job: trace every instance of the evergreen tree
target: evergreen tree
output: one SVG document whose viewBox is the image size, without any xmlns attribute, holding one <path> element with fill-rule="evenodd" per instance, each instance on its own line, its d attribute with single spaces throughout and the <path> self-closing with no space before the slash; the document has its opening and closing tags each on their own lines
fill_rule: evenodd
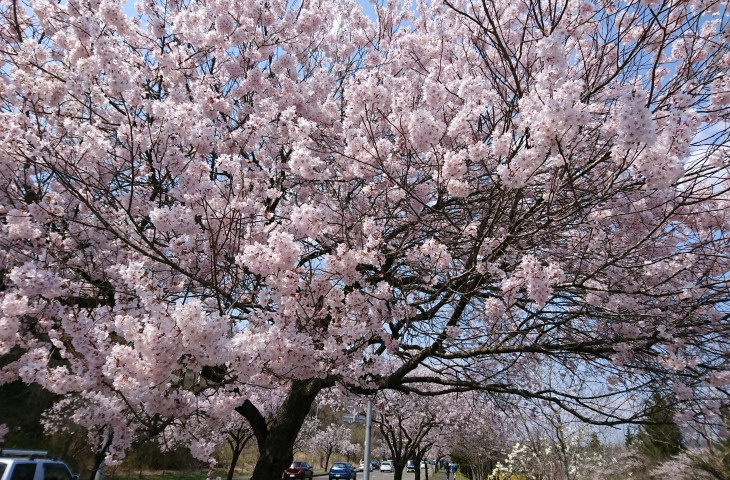
<svg viewBox="0 0 730 480">
<path fill-rule="evenodd" d="M 649 423 L 641 427 L 636 436 L 640 450 L 648 457 L 653 460 L 662 460 L 679 454 L 684 448 L 681 430 L 674 420 L 675 410 L 670 400 L 656 391 L 647 404 L 646 417 Z"/>
<path fill-rule="evenodd" d="M 636 438 L 636 433 L 630 428 L 632 427 L 627 427 L 624 437 L 625 439 L 625 446 L 627 447 L 631 447 L 634 445 Z"/>
</svg>

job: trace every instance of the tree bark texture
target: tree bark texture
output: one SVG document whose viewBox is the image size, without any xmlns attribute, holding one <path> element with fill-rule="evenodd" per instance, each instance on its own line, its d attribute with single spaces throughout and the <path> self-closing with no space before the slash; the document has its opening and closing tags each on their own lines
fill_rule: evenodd
<svg viewBox="0 0 730 480">
<path fill-rule="evenodd" d="M 236 409 L 241 414 L 250 422 L 258 442 L 259 458 L 254 468 L 251 480 L 281 480 L 283 472 L 291 463 L 293 459 L 293 447 L 299 431 L 318 393 L 326 385 L 321 379 L 311 379 L 304 381 L 294 381 L 284 402 L 272 419 L 268 423 L 257 409 L 248 401 Z"/>
</svg>

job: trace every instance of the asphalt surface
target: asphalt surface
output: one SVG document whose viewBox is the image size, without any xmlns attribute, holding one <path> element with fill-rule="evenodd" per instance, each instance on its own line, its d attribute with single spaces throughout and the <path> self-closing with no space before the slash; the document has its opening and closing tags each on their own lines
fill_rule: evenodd
<svg viewBox="0 0 730 480">
<path fill-rule="evenodd" d="M 369 480 L 393 480 L 394 476 L 394 473 L 375 471 L 370 472 Z M 434 474 L 431 468 L 428 473 L 428 480 L 446 480 L 445 473 L 443 469 Z M 412 480 L 416 477 L 414 472 L 409 472 L 403 471 L 403 480 Z M 357 471 L 357 480 L 364 480 L 365 476 L 365 472 L 361 471 Z M 426 480 L 425 468 L 421 470 L 420 480 Z"/>
</svg>

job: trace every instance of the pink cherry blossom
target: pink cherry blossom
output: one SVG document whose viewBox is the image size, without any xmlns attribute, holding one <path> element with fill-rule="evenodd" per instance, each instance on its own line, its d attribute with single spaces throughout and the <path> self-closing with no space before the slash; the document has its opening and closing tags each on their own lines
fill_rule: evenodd
<svg viewBox="0 0 730 480">
<path fill-rule="evenodd" d="M 516 396 L 558 406 L 583 421 L 611 424 L 637 420 L 631 412 L 614 407 L 657 389 L 676 395 L 689 420 L 719 428 L 717 412 L 727 401 L 728 297 L 730 210 L 727 122 L 729 57 L 724 2 L 569 2 L 558 11 L 533 2 L 387 2 L 374 5 L 372 18 L 354 1 L 319 0 L 307 2 L 229 0 L 138 2 L 130 19 L 119 1 L 29 0 L 22 8 L 2 7 L 0 96 L 0 355 L 5 355 L 0 382 L 34 382 L 64 397 L 57 408 L 78 408 L 72 419 L 94 433 L 100 455 L 117 462 L 149 419 L 167 418 L 170 436 L 205 457 L 219 438 L 200 433 L 240 415 L 262 438 L 285 438 L 276 448 L 262 440 L 253 480 L 268 480 L 286 464 L 309 407 L 320 392 L 333 387 L 368 395 L 390 389 L 433 395 L 480 389 L 508 403 Z M 257 393 L 264 389 L 281 399 L 269 424 Z"/>
</svg>

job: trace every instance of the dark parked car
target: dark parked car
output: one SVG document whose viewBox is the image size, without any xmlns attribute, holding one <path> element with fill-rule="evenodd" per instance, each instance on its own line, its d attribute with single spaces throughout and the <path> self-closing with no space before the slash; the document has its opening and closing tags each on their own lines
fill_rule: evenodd
<svg viewBox="0 0 730 480">
<path fill-rule="evenodd" d="M 376 460 L 373 460 L 371 463 L 372 469 L 374 470 L 378 470 L 380 466 L 380 462 Z"/>
<path fill-rule="evenodd" d="M 304 480 L 308 478 L 311 480 L 313 476 L 313 470 L 311 466 L 306 462 L 300 461 L 294 461 L 289 468 L 285 470 L 283 475 L 284 479 L 296 478 L 299 479 Z"/>
<path fill-rule="evenodd" d="M 335 462 L 332 466 L 329 471 L 329 480 L 343 479 L 347 479 L 356 480 L 356 471 L 355 467 L 351 464 L 346 462 Z"/>
</svg>

